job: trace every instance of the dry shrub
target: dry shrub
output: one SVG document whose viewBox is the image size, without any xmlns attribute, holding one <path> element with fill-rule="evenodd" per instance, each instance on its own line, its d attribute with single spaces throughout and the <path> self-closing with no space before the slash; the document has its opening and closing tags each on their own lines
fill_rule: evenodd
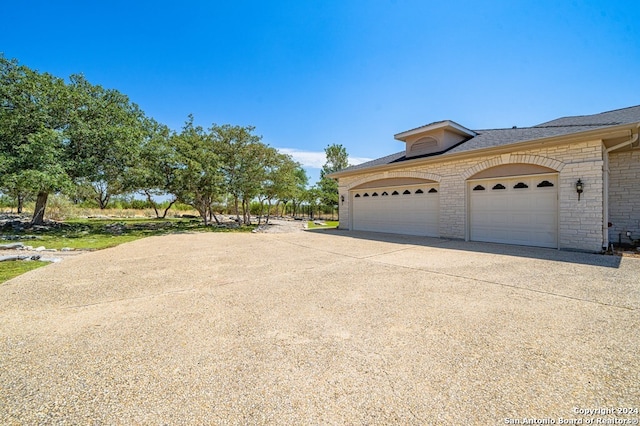
<svg viewBox="0 0 640 426">
<path fill-rule="evenodd" d="M 98 218 L 156 218 L 155 212 L 152 208 L 140 209 L 109 208 L 105 209 L 83 207 L 73 204 L 68 198 L 58 195 L 50 195 L 47 204 L 45 212 L 45 218 L 49 220 L 62 221 L 66 219 L 91 217 Z M 171 218 L 180 217 L 184 214 L 189 214 L 199 216 L 196 210 L 178 210 L 170 209 L 166 218 Z M 163 210 L 159 210 L 161 215 Z M 31 205 L 31 213 L 33 209 Z"/>
<path fill-rule="evenodd" d="M 50 220 L 61 221 L 67 218 L 74 216 L 74 212 L 75 208 L 72 202 L 66 197 L 54 194 L 49 196 L 47 202 L 45 213 L 45 217 Z"/>
</svg>

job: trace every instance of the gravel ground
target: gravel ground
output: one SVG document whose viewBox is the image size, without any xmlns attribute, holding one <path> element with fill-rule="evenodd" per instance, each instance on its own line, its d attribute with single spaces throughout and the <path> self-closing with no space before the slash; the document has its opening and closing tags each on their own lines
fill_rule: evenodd
<svg viewBox="0 0 640 426">
<path fill-rule="evenodd" d="M 256 233 L 287 233 L 298 232 L 306 229 L 306 221 L 285 220 L 279 219 L 270 219 L 269 224 L 263 224 L 256 229 Z"/>
<path fill-rule="evenodd" d="M 512 420 L 616 418 L 613 414 L 588 415 L 578 410 L 606 408 L 637 408 L 640 404 L 640 260 L 538 249 L 342 231 L 311 231 L 265 234 L 223 233 L 187 234 L 148 238 L 110 249 L 82 254 L 28 273 L 0 286 L 0 424 L 426 424 L 507 424 Z M 638 419 L 640 415 L 619 415 L 623 418 Z"/>
</svg>

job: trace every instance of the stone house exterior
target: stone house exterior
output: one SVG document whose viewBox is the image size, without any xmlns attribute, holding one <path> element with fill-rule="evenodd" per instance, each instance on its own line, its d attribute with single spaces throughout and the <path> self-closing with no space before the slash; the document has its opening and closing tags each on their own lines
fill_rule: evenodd
<svg viewBox="0 0 640 426">
<path fill-rule="evenodd" d="M 404 151 L 348 168 L 332 175 L 339 183 L 340 229 L 395 233 L 597 252 L 615 243 L 640 239 L 640 149 L 638 139 L 640 127 L 640 105 L 591 115 L 566 117 L 525 128 L 471 130 L 447 119 L 394 135 L 406 144 Z"/>
</svg>

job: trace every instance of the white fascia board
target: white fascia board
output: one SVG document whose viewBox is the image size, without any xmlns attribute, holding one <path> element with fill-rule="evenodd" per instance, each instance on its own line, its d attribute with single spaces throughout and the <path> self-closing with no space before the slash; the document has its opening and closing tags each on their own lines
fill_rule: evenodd
<svg viewBox="0 0 640 426">
<path fill-rule="evenodd" d="M 413 135 L 424 133 L 444 128 L 459 134 L 472 137 L 477 134 L 471 130 L 464 127 L 453 121 L 449 120 L 444 121 L 435 123 L 407 131 L 394 135 L 395 140 L 405 141 L 406 138 Z"/>
</svg>

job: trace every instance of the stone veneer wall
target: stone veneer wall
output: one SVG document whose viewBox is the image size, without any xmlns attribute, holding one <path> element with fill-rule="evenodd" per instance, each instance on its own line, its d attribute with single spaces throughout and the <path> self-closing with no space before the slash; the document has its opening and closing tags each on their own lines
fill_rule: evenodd
<svg viewBox="0 0 640 426">
<path fill-rule="evenodd" d="M 618 153 L 610 153 L 609 158 L 609 222 L 613 223 L 609 231 L 609 241 L 615 244 L 620 240 L 620 232 L 622 242 L 631 242 L 625 233 L 630 230 L 634 239 L 640 239 L 640 150 L 636 150 Z"/>
<path fill-rule="evenodd" d="M 467 179 L 484 169 L 504 164 L 521 163 L 535 164 L 551 168 L 559 172 L 559 248 L 595 251 L 602 249 L 603 197 L 602 185 L 603 181 L 603 159 L 602 144 L 600 140 L 596 140 L 523 151 L 515 151 L 509 154 L 480 156 L 470 159 L 444 161 L 422 165 L 415 165 L 380 173 L 365 173 L 339 179 L 339 191 L 346 199 L 340 207 L 340 228 L 349 230 L 350 222 L 349 204 L 350 200 L 349 189 L 368 180 L 406 176 L 423 177 L 440 182 L 440 237 L 462 239 L 467 238 Z M 584 182 L 584 191 L 579 201 L 574 185 L 579 178 Z"/>
</svg>

